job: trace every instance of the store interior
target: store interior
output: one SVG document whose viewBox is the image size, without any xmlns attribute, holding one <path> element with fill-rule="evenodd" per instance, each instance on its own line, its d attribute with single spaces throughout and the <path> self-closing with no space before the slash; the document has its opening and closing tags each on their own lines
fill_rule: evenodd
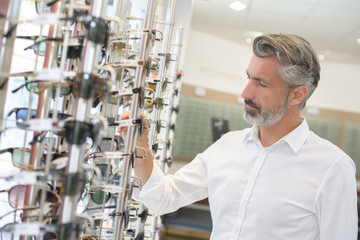
<svg viewBox="0 0 360 240">
<path fill-rule="evenodd" d="M 166 174 L 173 174 L 227 132 L 251 127 L 243 120 L 244 102 L 240 95 L 247 82 L 246 70 L 252 54 L 252 42 L 255 37 L 268 32 L 297 34 L 308 40 L 317 52 L 321 66 L 321 78 L 319 86 L 301 113 L 307 120 L 312 131 L 338 146 L 354 160 L 358 174 L 360 170 L 360 102 L 357 97 L 360 86 L 360 2 L 356 0 L 293 0 L 243 0 L 239 1 L 227 0 L 70 0 L 49 1 L 41 0 L 2 0 L 0 4 L 0 32 L 3 38 L 0 48 L 0 118 L 2 123 L 0 127 L 0 190 L 9 189 L 20 184 L 27 186 L 21 207 L 10 202 L 10 193 L 0 193 L 0 225 L 2 239 L 20 239 L 24 236 L 34 239 L 115 239 L 190 240 L 209 239 L 212 227 L 211 217 L 207 198 L 163 216 L 154 216 L 148 213 L 146 206 L 131 198 L 132 190 L 140 184 L 132 169 L 134 158 L 140 158 L 143 150 L 136 147 L 136 136 L 146 124 L 139 115 L 142 111 L 149 120 L 153 158 Z M 52 214 L 58 216 L 55 220 L 40 211 L 34 212 L 35 221 L 23 217 L 31 213 L 37 193 L 43 199 L 35 204 L 37 209 L 46 207 L 45 191 L 38 191 L 41 182 L 52 186 L 46 193 L 54 190 L 58 206 Z M 76 125 L 85 123 L 92 129 L 102 124 L 101 130 L 85 137 L 52 115 L 53 111 L 72 116 Z M 64 153 L 59 171 L 55 173 L 35 159 L 42 159 L 48 163 L 52 160 L 47 153 L 53 149 Z M 72 85 L 71 93 L 66 95 L 61 92 L 69 79 L 85 80 Z M 130 111 L 133 123 L 117 121 L 123 111 Z M 58 47 L 65 49 L 82 46 L 72 59 Z M 68 187 L 76 182 L 85 182 L 79 192 L 71 192 Z M 117 131 L 118 126 L 129 127 L 128 135 L 123 139 Z M 14 148 L 21 149 L 18 161 L 26 167 L 14 163 Z M 232 2 L 240 2 L 245 5 L 240 10 L 229 7 Z M 24 233 L 29 227 L 28 223 L 37 223 L 34 233 Z M 30 83 L 31 79 L 40 80 L 42 90 Z M 21 117 L 19 108 L 34 110 L 34 118 L 29 110 Z M 95 92 L 85 83 L 94 79 Z M 42 231 L 44 226 L 55 226 L 56 230 Z M 75 223 L 81 227 L 69 230 L 67 226 Z M 95 181 L 101 181 L 101 187 L 93 187 Z M 38 48 L 40 40 L 45 44 L 43 50 Z M 85 181 L 81 177 L 80 172 L 87 172 Z M 45 176 L 46 180 L 40 181 L 38 176 Z M 18 226 L 17 230 L 3 226 Z M 69 39 L 80 41 L 73 45 Z M 95 32 L 90 35 L 92 23 Z M 102 194 L 97 201 L 93 196 Z M 106 177 L 96 177 L 99 172 Z M 38 39 L 42 34 L 47 40 Z M 65 135 L 56 135 L 63 130 Z M 83 16 L 75 14 L 83 11 Z"/>
</svg>

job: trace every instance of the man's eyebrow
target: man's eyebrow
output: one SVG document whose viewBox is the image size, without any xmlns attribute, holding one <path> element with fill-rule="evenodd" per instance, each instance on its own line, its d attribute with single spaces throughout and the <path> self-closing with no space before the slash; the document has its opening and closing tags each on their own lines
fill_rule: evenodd
<svg viewBox="0 0 360 240">
<path fill-rule="evenodd" d="M 271 85 L 269 82 L 264 79 L 260 77 L 255 77 L 257 76 L 251 78 L 254 80 L 259 81 L 269 85 Z M 246 70 L 246 73 L 249 78 L 250 78 L 250 76 L 248 72 L 248 70 Z"/>
</svg>

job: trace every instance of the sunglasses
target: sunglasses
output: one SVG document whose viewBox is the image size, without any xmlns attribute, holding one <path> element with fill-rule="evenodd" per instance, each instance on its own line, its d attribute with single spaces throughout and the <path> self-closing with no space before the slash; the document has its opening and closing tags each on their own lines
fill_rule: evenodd
<svg viewBox="0 0 360 240">
<path fill-rule="evenodd" d="M 110 86 L 107 79 L 98 77 L 94 74 L 84 73 L 78 73 L 80 74 L 76 77 L 77 81 L 73 81 L 73 93 L 75 97 L 84 98 L 84 99 L 95 98 L 101 98 L 99 99 L 107 98 L 109 91 Z"/>
<path fill-rule="evenodd" d="M 97 189 L 93 191 L 91 189 L 89 193 L 92 201 L 97 204 L 102 204 L 108 202 L 112 195 L 110 192 L 105 192 L 101 189 Z M 95 164 L 96 167 L 100 169 L 101 176 L 99 176 L 101 180 L 105 180 L 105 178 L 111 176 L 112 172 L 112 164 L 100 163 L 99 164 Z M 94 174 L 96 175 L 96 171 Z"/>
<path fill-rule="evenodd" d="M 12 164 L 19 169 L 35 171 L 44 169 L 44 165 L 46 161 L 47 156 L 51 155 L 51 161 L 54 161 L 59 160 L 50 166 L 51 170 L 53 168 L 58 169 L 58 166 L 61 167 L 64 165 L 60 162 L 64 159 L 59 159 L 68 155 L 67 154 L 66 152 L 60 153 L 56 152 L 48 153 L 43 154 L 39 167 L 36 167 L 30 163 L 31 152 L 31 148 L 24 148 L 19 147 L 15 148 L 9 148 L 1 150 L 0 149 L 0 154 L 7 153 L 11 153 L 11 156 Z"/>
<path fill-rule="evenodd" d="M 35 7 L 37 14 L 42 14 L 51 12 L 51 7 L 56 3 L 60 1 L 58 0 L 53 0 L 47 1 L 39 0 L 35 0 Z M 74 8 L 74 15 L 78 15 L 87 14 L 89 10 L 85 9 L 79 9 Z M 83 4 L 81 4 L 82 6 L 82 8 L 85 8 L 90 5 L 91 1 L 89 0 L 85 0 Z M 66 1 L 63 2 L 69 3 L 70 1 L 68 0 Z"/>
<path fill-rule="evenodd" d="M 83 121 L 71 120 L 65 120 L 65 123 L 63 127 L 65 131 L 55 133 L 61 137 L 65 137 L 65 140 L 70 144 L 80 145 L 85 143 L 87 138 L 91 138 L 96 146 L 98 145 L 101 140 L 101 132 L 105 127 L 104 123 L 101 121 L 99 121 L 95 123 L 91 123 Z"/>
<path fill-rule="evenodd" d="M 61 195 L 74 196 L 80 193 L 80 196 L 83 192 L 85 187 L 85 185 L 88 180 L 87 176 L 85 171 L 81 172 L 69 173 L 65 175 L 53 175 L 53 177 L 59 177 L 61 183 L 60 192 Z M 59 180 L 57 179 L 53 179 L 53 181 Z M 51 177 L 51 175 L 48 176 Z"/>
<path fill-rule="evenodd" d="M 110 192 L 105 192 L 101 189 L 96 189 L 98 190 L 91 191 L 89 194 L 91 198 L 91 200 L 95 203 L 99 205 L 108 202 L 112 195 Z"/>
<path fill-rule="evenodd" d="M 25 122 L 27 123 L 22 123 L 22 128 L 33 131 L 42 131 L 38 134 L 37 134 L 31 142 L 31 144 L 38 142 L 42 142 L 45 137 L 47 132 L 52 132 L 60 137 L 64 137 L 66 141 L 70 144 L 81 145 L 85 143 L 88 137 L 93 140 L 93 144 L 97 146 L 100 143 L 104 129 L 106 130 L 108 126 L 105 119 L 103 120 L 99 117 L 95 118 L 94 123 L 90 122 L 73 120 L 73 118 L 66 114 L 64 114 L 65 119 L 61 119 L 58 121 L 52 121 L 52 119 L 32 119 Z M 49 126 L 50 123 L 52 127 Z M 42 126 L 45 125 L 45 127 Z"/>
</svg>

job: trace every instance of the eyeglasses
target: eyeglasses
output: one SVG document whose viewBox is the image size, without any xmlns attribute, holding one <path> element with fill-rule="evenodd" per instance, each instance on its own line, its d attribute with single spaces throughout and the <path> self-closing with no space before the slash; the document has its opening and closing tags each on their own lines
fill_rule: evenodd
<svg viewBox="0 0 360 240">
<path fill-rule="evenodd" d="M 93 74 L 85 73 L 80 73 L 77 77 L 77 81 L 74 81 L 73 92 L 75 97 L 78 97 L 86 99 L 100 97 L 100 99 L 105 98 L 106 98 L 109 92 L 109 85 L 107 79 L 101 78 Z"/>
<path fill-rule="evenodd" d="M 145 101 L 146 103 L 146 107 L 156 106 L 154 107 L 158 110 L 162 110 L 163 106 L 168 104 L 165 104 L 163 98 L 157 98 L 153 99 L 149 99 Z"/>
<path fill-rule="evenodd" d="M 26 37 L 28 36 L 17 36 L 17 38 L 33 40 L 36 41 L 31 45 L 29 46 L 24 49 L 25 51 L 31 49 L 35 52 L 33 53 L 41 56 L 45 56 L 47 46 L 46 43 L 51 42 L 57 42 L 62 43 L 64 42 L 64 38 L 50 38 L 43 36 L 39 37 L 33 36 Z M 83 41 L 83 37 L 78 37 L 76 38 L 72 38 L 68 39 L 68 44 L 66 58 L 69 59 L 73 59 L 80 58 L 82 50 Z M 58 61 L 62 60 L 61 59 L 62 52 L 63 46 L 59 44 L 58 51 Z"/>
<path fill-rule="evenodd" d="M 28 148 L 22 148 L 18 147 L 20 148 L 11 148 L 0 150 L 0 154 L 9 152 L 10 154 L 11 152 L 12 161 L 13 165 L 21 169 L 27 168 L 30 164 L 29 164 L 31 152 L 32 151 Z"/>
<path fill-rule="evenodd" d="M 16 185 L 8 189 L 4 190 L 0 190 L 0 193 L 5 192 L 9 193 L 8 194 L 8 199 L 9 205 L 15 209 L 21 208 L 25 208 L 29 207 L 31 208 L 36 207 L 40 207 L 41 194 L 44 189 L 38 189 L 35 200 L 35 206 L 25 206 L 25 202 L 27 193 L 28 190 L 27 190 L 30 185 Z M 46 191 L 46 195 L 45 202 L 50 203 L 52 204 L 54 208 L 52 211 L 53 214 L 55 214 L 61 202 L 59 195 L 54 191 L 48 190 L 44 190 Z"/>
<path fill-rule="evenodd" d="M 12 89 L 12 93 L 15 93 L 24 87 L 30 92 L 32 91 L 37 94 L 41 93 L 43 91 L 44 87 L 52 87 L 51 89 L 52 93 L 52 97 L 55 98 L 56 89 L 57 88 L 52 85 L 59 84 L 60 84 L 60 96 L 65 96 L 69 95 L 72 91 L 71 79 L 68 79 L 68 82 L 63 83 L 59 83 L 51 81 L 33 80 L 28 81 L 27 77 L 25 80 L 26 82 L 17 88 L 13 90 Z"/>
<path fill-rule="evenodd" d="M 28 115 L 29 115 L 29 119 L 34 119 L 36 116 L 36 111 L 35 109 L 21 108 L 14 108 L 8 113 L 7 117 L 10 117 L 14 112 L 16 115 L 16 124 L 19 128 L 23 128 L 27 126 L 22 123 L 28 119 Z"/>
<path fill-rule="evenodd" d="M 58 153 L 60 152 L 44 153 L 40 163 L 40 166 L 36 168 L 35 166 L 30 163 L 31 151 L 29 148 L 24 148 L 18 147 L 16 148 L 9 148 L 1 150 L 0 149 L 0 154 L 7 153 L 7 152 L 11 153 L 12 161 L 13 165 L 18 168 L 20 169 L 27 170 L 39 170 L 43 169 L 44 164 L 48 155 L 52 156 L 51 157 L 51 161 L 54 161 L 62 157 L 68 156 L 66 152 Z M 52 165 L 57 169 L 59 164 L 60 168 L 63 164 L 57 162 Z"/>
<path fill-rule="evenodd" d="M 22 108 L 14 108 L 8 113 L 7 117 L 10 117 L 14 112 L 16 115 L 16 124 L 19 128 L 24 129 L 26 129 L 27 125 L 27 124 L 24 122 L 28 120 L 27 116 L 29 115 L 29 119 L 35 119 L 37 110 L 36 109 Z M 58 113 L 57 116 L 58 119 L 63 120 L 70 117 L 71 115 L 63 113 Z M 48 116 L 51 118 L 52 116 L 52 112 L 50 111 Z"/>
<path fill-rule="evenodd" d="M 50 12 L 52 6 L 60 0 L 52 0 L 48 1 L 40 0 L 35 0 L 35 6 L 37 14 Z M 74 15 L 87 14 L 88 10 L 86 9 L 82 9 L 88 7 L 90 4 L 90 0 L 85 0 L 83 5 L 82 3 L 81 6 L 83 8 L 77 9 L 73 5 L 75 11 Z M 68 0 L 65 2 L 67 3 L 70 1 Z"/>
<path fill-rule="evenodd" d="M 98 146 L 97 146 L 100 152 L 112 151 L 116 150 L 120 150 L 122 147 L 124 143 L 122 138 L 118 136 L 114 136 L 113 143 L 113 145 L 111 144 L 112 140 L 112 138 L 108 137 L 103 137 L 100 142 Z"/>
<path fill-rule="evenodd" d="M 94 190 L 89 190 L 89 192 L 88 192 L 90 196 L 92 201 L 97 204 L 102 204 L 108 202 L 112 195 L 110 192 L 105 192 L 101 189 L 96 189 Z M 99 164 L 95 164 L 95 168 L 96 166 L 99 170 L 100 169 L 101 176 L 97 176 L 99 177 L 103 180 L 107 177 L 111 176 L 112 172 L 112 164 L 100 163 Z M 90 186 L 88 186 L 91 188 L 94 188 Z M 96 171 L 94 174 L 96 175 Z"/>
</svg>

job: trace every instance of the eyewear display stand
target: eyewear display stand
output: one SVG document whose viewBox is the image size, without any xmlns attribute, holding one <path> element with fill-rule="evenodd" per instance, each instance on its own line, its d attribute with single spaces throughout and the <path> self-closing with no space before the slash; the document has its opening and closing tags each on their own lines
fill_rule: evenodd
<svg viewBox="0 0 360 240">
<path fill-rule="evenodd" d="M 171 151 L 174 140 L 173 134 L 178 110 L 181 74 L 179 68 L 182 28 L 177 31 L 175 41 L 172 45 L 176 0 L 170 0 L 160 9 L 163 13 L 157 13 L 158 0 L 147 0 L 143 17 L 129 15 L 140 11 L 130 0 L 103 1 L 99 0 L 82 1 L 78 0 L 34 1 L 37 17 L 17 21 L 22 0 L 2 2 L 0 6 L 9 5 L 4 18 L 6 33 L 1 34 L 5 40 L 1 49 L 1 80 L 4 84 L 0 90 L 3 103 L 14 95 L 27 90 L 29 97 L 25 106 L 20 106 L 7 113 L 5 122 L 14 117 L 16 126 L 0 128 L 1 132 L 14 127 L 26 134 L 20 141 L 22 147 L 13 146 L 7 149 L 0 149 L 0 154 L 11 154 L 11 162 L 20 172 L 0 179 L 18 184 L 7 190 L 0 190 L 9 194 L 9 202 L 13 210 L 0 218 L 10 216 L 9 221 L 0 227 L 1 239 L 34 239 L 87 240 L 110 239 L 114 240 L 133 239 L 159 239 L 161 226 L 159 217 L 151 216 L 146 206 L 132 199 L 133 188 L 141 187 L 141 179 L 134 175 L 133 168 L 137 160 L 151 153 L 156 164 L 160 165 L 165 173 L 171 162 Z M 32 49 L 35 57 L 33 71 L 9 74 L 14 39 L 33 41 L 25 50 Z M 32 32 L 33 36 L 17 35 L 17 25 L 21 26 L 23 21 L 39 26 L 39 32 Z M 153 150 L 148 153 L 136 144 L 137 136 L 143 134 L 144 128 L 149 128 L 149 144 Z M 24 82 L 8 95 L 7 84 L 15 78 L 23 78 Z M 119 116 L 125 111 L 129 111 L 129 119 L 119 120 Z M 118 127 L 128 128 L 126 136 L 120 136 Z M 155 19 L 164 14 L 164 20 Z M 33 140 L 27 140 L 32 134 Z M 15 12 L 14 3 L 18 6 Z"/>
</svg>

